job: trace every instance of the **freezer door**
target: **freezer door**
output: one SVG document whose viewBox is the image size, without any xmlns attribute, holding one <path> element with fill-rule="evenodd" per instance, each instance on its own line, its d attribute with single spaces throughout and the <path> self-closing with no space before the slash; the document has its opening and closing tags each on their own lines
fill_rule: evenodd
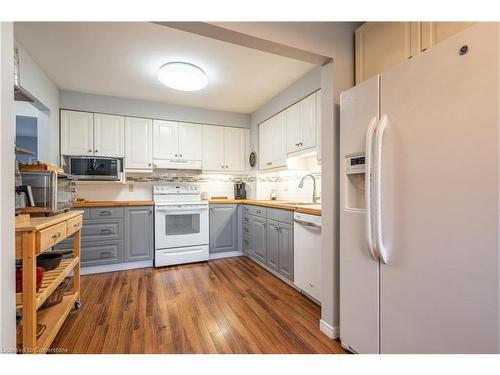
<svg viewBox="0 0 500 375">
<path fill-rule="evenodd" d="M 371 257 L 366 240 L 364 190 L 364 175 L 360 174 L 352 175 L 346 175 L 345 155 L 360 154 L 365 153 L 365 138 L 370 123 L 378 120 L 379 96 L 379 82 L 378 76 L 372 78 L 353 88 L 341 93 L 340 134 L 341 177 L 340 190 L 341 204 L 340 223 L 340 338 L 343 345 L 358 353 L 379 353 L 379 262 Z"/>
<path fill-rule="evenodd" d="M 387 264 L 382 264 L 380 274 L 380 349 L 382 353 L 499 353 L 499 120 L 499 32 L 497 24 L 480 24 L 470 28 L 410 60 L 381 75 L 381 118 L 387 113 L 388 123 L 383 139 L 381 164 L 382 241 L 387 251 Z"/>
</svg>

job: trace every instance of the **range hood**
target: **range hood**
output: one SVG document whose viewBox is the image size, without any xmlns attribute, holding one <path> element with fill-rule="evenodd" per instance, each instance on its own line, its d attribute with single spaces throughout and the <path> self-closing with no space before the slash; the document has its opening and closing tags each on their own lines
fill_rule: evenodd
<svg viewBox="0 0 500 375">
<path fill-rule="evenodd" d="M 202 170 L 202 160 L 193 160 L 171 159 L 153 159 L 153 167 L 156 169 L 164 169 L 187 170 Z"/>
<path fill-rule="evenodd" d="M 19 52 L 17 46 L 14 49 L 14 100 L 16 101 L 35 102 L 35 99 L 26 91 L 22 88 L 20 84 L 19 63 Z"/>
</svg>

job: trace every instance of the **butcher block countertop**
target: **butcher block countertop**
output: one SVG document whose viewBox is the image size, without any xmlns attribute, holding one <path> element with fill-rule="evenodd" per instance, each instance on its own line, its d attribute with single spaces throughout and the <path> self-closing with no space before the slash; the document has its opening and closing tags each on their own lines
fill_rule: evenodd
<svg viewBox="0 0 500 375">
<path fill-rule="evenodd" d="M 52 216 L 38 215 L 31 215 L 30 220 L 22 223 L 16 224 L 15 229 L 16 232 L 39 231 L 55 225 L 69 220 L 80 215 L 83 215 L 84 211 L 73 210 L 66 212 L 57 214 Z"/>
<path fill-rule="evenodd" d="M 139 201 L 79 201 L 75 202 L 74 206 L 75 208 L 98 207 L 115 207 L 138 206 L 150 206 L 154 205 L 154 201 L 150 200 L 143 200 Z"/>
<path fill-rule="evenodd" d="M 311 205 L 296 205 L 289 201 L 269 200 L 240 199 L 210 199 L 208 202 L 211 204 L 244 204 L 267 207 L 274 208 L 285 209 L 298 212 L 320 216 L 321 216 L 321 204 Z"/>
</svg>

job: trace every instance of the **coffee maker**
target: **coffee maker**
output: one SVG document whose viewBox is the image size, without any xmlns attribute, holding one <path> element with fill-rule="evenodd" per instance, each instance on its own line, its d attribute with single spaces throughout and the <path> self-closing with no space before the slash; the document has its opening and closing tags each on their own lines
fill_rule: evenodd
<svg viewBox="0 0 500 375">
<path fill-rule="evenodd" d="M 34 207 L 35 205 L 32 193 L 31 186 L 25 185 L 22 184 L 22 178 L 19 163 L 16 159 L 15 170 L 15 215 L 18 215 L 29 203 L 29 206 Z"/>
<path fill-rule="evenodd" d="M 234 183 L 234 195 L 235 199 L 246 199 L 246 192 L 245 183 L 243 182 L 237 182 L 239 183 Z"/>
</svg>

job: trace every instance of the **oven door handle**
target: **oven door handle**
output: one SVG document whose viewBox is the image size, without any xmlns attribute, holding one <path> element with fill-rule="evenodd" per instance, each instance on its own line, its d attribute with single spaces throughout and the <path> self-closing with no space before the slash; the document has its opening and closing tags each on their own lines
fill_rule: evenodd
<svg viewBox="0 0 500 375">
<path fill-rule="evenodd" d="M 174 208 L 170 206 L 168 207 L 156 207 L 156 212 L 169 213 L 175 213 L 182 212 L 184 213 L 189 212 L 196 213 L 200 213 L 204 212 L 208 210 L 208 206 L 206 207 L 176 207 Z"/>
</svg>

